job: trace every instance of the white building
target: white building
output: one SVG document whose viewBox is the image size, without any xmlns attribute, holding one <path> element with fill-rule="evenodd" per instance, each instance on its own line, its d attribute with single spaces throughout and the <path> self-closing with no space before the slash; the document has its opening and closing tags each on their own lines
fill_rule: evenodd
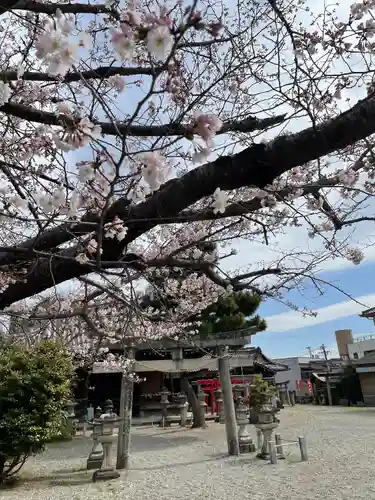
<svg viewBox="0 0 375 500">
<path fill-rule="evenodd" d="M 375 353 L 375 335 L 373 334 L 371 335 L 367 335 L 359 337 L 353 339 L 353 343 L 348 344 L 348 354 L 350 360 L 356 360 Z"/>
<path fill-rule="evenodd" d="M 276 373 L 275 378 L 276 383 L 288 382 L 288 391 L 296 391 L 296 395 L 304 397 L 309 394 L 308 386 L 306 382 L 309 380 L 313 370 L 309 370 L 310 364 L 313 358 L 307 357 L 290 357 L 288 358 L 279 358 L 272 360 L 278 363 L 283 364 L 289 367 L 288 371 Z M 297 381 L 301 381 L 300 385 Z"/>
</svg>

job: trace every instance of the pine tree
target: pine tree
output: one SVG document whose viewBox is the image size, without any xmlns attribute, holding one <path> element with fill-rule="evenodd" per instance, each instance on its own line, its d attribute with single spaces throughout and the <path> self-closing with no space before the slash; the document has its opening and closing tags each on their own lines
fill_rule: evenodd
<svg viewBox="0 0 375 500">
<path fill-rule="evenodd" d="M 206 308 L 202 313 L 199 319 L 201 323 L 198 327 L 199 334 L 201 338 L 214 338 L 216 334 L 241 330 L 251 327 L 256 327 L 261 331 L 265 330 L 267 326 L 265 320 L 254 314 L 258 308 L 261 302 L 261 298 L 259 296 L 247 291 L 235 292 L 229 295 L 220 297 L 217 301 Z"/>
</svg>

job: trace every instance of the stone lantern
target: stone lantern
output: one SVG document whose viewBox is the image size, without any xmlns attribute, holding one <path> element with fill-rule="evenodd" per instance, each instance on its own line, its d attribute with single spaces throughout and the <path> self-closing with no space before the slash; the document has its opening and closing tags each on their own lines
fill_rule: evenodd
<svg viewBox="0 0 375 500">
<path fill-rule="evenodd" d="M 236 420 L 238 427 L 238 437 L 239 443 L 240 453 L 244 453 L 255 452 L 256 450 L 255 446 L 251 437 L 247 429 L 248 419 L 247 413 L 247 409 L 245 405 L 241 396 L 236 398 L 236 405 L 235 409 L 236 415 Z"/>
<path fill-rule="evenodd" d="M 76 404 L 72 401 L 68 401 L 66 405 L 66 414 L 68 429 L 71 436 L 75 435 L 76 428 L 78 420 L 76 417 L 74 409 L 75 409 Z"/>
<path fill-rule="evenodd" d="M 224 410 L 224 406 L 221 387 L 220 389 L 219 387 L 215 392 L 216 406 L 217 404 L 218 411 L 217 416 L 215 420 L 220 423 L 224 424 L 225 422 Z"/>
<path fill-rule="evenodd" d="M 101 408 L 99 413 L 97 407 L 96 412 L 95 418 L 89 422 L 89 426 L 91 426 L 92 430 L 93 448 L 89 455 L 87 462 L 87 470 L 97 469 L 101 468 L 103 463 L 104 453 L 102 443 L 98 439 L 102 432 L 102 422 L 96 422 L 96 420 L 100 418 L 101 412 Z"/>
<path fill-rule="evenodd" d="M 160 392 L 161 400 L 160 402 L 162 407 L 162 418 L 160 424 L 163 428 L 167 427 L 171 424 L 168 420 L 168 408 L 169 402 L 168 397 L 170 393 L 166 387 L 163 387 Z"/>
<path fill-rule="evenodd" d="M 185 394 L 181 392 L 181 393 L 178 394 L 179 403 L 180 415 L 180 426 L 182 427 L 186 427 L 187 423 L 187 416 L 188 406 L 187 398 L 186 394 Z"/>
<path fill-rule="evenodd" d="M 201 420 L 202 427 L 203 426 L 205 426 L 206 413 L 207 403 L 206 405 L 205 394 L 203 390 L 202 390 L 200 386 L 198 386 L 198 392 L 197 397 L 200 410 Z"/>
<path fill-rule="evenodd" d="M 278 423 L 275 419 L 275 409 L 270 405 L 264 405 L 259 409 L 258 423 L 255 424 L 255 427 L 261 431 L 263 436 L 263 442 L 261 450 L 256 457 L 267 460 L 270 460 L 270 456 L 269 443 L 271 440 L 273 431 L 278 427 Z"/>
<path fill-rule="evenodd" d="M 120 477 L 120 475 L 115 469 L 112 463 L 111 456 L 113 443 L 117 442 L 117 436 L 114 432 L 115 429 L 123 419 L 118 418 L 116 414 L 112 412 L 113 413 L 103 413 L 99 419 L 94 419 L 93 424 L 97 442 L 101 444 L 103 448 L 103 460 L 100 469 L 95 471 L 93 475 L 93 481 L 114 479 Z"/>
</svg>

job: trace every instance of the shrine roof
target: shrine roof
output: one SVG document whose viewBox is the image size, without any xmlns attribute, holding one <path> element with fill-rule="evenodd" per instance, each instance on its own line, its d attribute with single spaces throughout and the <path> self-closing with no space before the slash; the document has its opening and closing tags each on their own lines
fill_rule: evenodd
<svg viewBox="0 0 375 500">
<path fill-rule="evenodd" d="M 371 307 L 373 308 L 370 308 L 361 312 L 362 313 L 358 316 L 365 318 L 371 318 L 375 317 L 375 307 Z"/>
</svg>

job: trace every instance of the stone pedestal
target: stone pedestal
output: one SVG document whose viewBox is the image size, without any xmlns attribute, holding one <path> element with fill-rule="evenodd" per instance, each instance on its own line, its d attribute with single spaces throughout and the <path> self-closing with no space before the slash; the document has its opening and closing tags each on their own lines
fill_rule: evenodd
<svg viewBox="0 0 375 500">
<path fill-rule="evenodd" d="M 182 427 L 186 427 L 187 423 L 187 418 L 188 406 L 187 397 L 184 393 L 180 393 L 179 395 L 179 399 L 180 419 L 180 426 Z"/>
<path fill-rule="evenodd" d="M 216 406 L 217 404 L 218 409 L 218 413 L 217 413 L 215 421 L 220 423 L 223 424 L 225 423 L 224 408 L 223 400 L 222 395 L 222 391 L 220 388 L 215 391 Z"/>
<path fill-rule="evenodd" d="M 90 470 L 99 469 L 103 466 L 104 453 L 102 444 L 95 439 L 93 447 L 91 452 L 87 460 L 87 470 Z"/>
<path fill-rule="evenodd" d="M 259 414 L 258 423 L 254 426 L 262 432 L 262 447 L 260 453 L 258 453 L 257 457 L 266 460 L 270 460 L 271 457 L 269 447 L 269 443 L 271 440 L 273 431 L 278 427 L 278 423 L 274 421 L 274 414 L 271 407 L 264 407 L 260 409 Z"/>
<path fill-rule="evenodd" d="M 117 472 L 112 464 L 111 457 L 113 443 L 116 441 L 116 436 L 102 436 L 98 439 L 102 442 L 103 450 L 104 454 L 102 467 L 94 472 L 93 477 L 93 482 L 103 480 L 107 480 L 119 478 L 120 476 L 119 472 Z"/>
<path fill-rule="evenodd" d="M 275 428 L 277 428 L 278 424 L 274 422 L 273 423 L 263 424 L 259 424 L 259 423 L 255 425 L 257 428 L 261 430 L 263 439 L 263 442 L 261 450 L 257 455 L 257 457 L 266 460 L 270 460 L 269 442 L 272 438 L 272 434 Z"/>
<path fill-rule="evenodd" d="M 243 398 L 238 396 L 236 404 L 236 420 L 238 427 L 238 437 L 240 453 L 246 453 L 255 452 L 256 450 L 255 446 L 251 437 L 247 429 L 248 420 L 247 415 L 247 409 L 243 402 Z"/>
</svg>

